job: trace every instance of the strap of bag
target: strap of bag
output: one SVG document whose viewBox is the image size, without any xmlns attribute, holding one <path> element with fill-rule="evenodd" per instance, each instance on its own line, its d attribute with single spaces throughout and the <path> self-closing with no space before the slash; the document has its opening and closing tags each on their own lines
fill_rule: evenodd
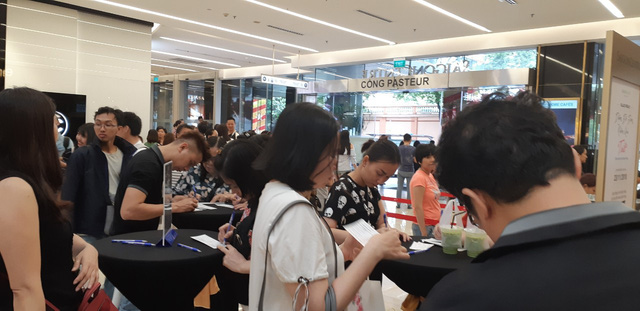
<svg viewBox="0 0 640 311">
<path fill-rule="evenodd" d="M 267 258 L 269 244 L 268 242 L 273 229 L 284 213 L 288 211 L 293 206 L 299 204 L 305 204 L 313 208 L 310 202 L 306 200 L 297 200 L 290 203 L 281 210 L 275 217 L 273 222 L 268 230 L 266 242 L 265 257 L 264 270 L 258 308 L 260 311 L 264 310 L 264 298 L 267 267 Z M 326 297 L 325 295 L 325 302 L 326 310 L 337 310 L 336 303 L 335 293 L 330 283 Z M 335 240 L 329 226 L 320 215 L 316 211 L 316 215 L 322 220 L 329 232 L 329 234 L 332 240 L 335 264 L 334 275 L 337 279 L 338 264 L 337 263 L 337 252 Z M 332 305 L 332 309 L 328 307 Z M 328 304 L 326 303 L 329 298 Z"/>
</svg>

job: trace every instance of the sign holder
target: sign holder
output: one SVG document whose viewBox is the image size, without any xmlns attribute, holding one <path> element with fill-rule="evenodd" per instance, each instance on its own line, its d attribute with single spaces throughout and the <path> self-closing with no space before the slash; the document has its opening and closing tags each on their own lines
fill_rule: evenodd
<svg viewBox="0 0 640 311">
<path fill-rule="evenodd" d="M 640 128 L 640 108 L 640 47 L 614 31 L 607 31 L 605 47 L 605 57 L 599 143 L 596 180 L 596 201 L 618 201 L 631 208 L 636 208 L 636 180 L 637 176 L 640 136 L 638 132 Z"/>
<path fill-rule="evenodd" d="M 168 161 L 170 162 L 165 163 L 163 169 L 163 181 L 162 185 L 163 191 L 163 214 L 161 219 L 162 233 L 162 239 L 155 245 L 161 247 L 171 247 L 177 236 L 177 232 L 171 228 L 172 220 L 172 208 L 171 210 L 172 192 L 171 186 L 172 184 L 172 161 Z"/>
</svg>

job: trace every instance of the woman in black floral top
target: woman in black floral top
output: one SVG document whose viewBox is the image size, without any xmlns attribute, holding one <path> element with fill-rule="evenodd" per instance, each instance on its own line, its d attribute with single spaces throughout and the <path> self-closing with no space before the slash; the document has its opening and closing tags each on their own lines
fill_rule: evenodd
<svg viewBox="0 0 640 311">
<path fill-rule="evenodd" d="M 230 191 L 229 185 L 224 184 L 213 164 L 216 157 L 220 151 L 221 147 L 219 145 L 218 137 L 210 137 L 207 141 L 210 147 L 211 158 L 207 162 L 201 163 L 193 167 L 181 175 L 173 189 L 173 195 L 188 195 L 194 191 L 200 202 L 210 202 L 216 194 L 225 193 Z"/>
<path fill-rule="evenodd" d="M 387 181 L 395 172 L 399 166 L 400 158 L 398 148 L 395 144 L 387 140 L 377 140 L 365 153 L 360 165 L 352 172 L 342 175 L 329 191 L 322 214 L 330 227 L 337 243 L 342 243 L 349 233 L 344 230 L 344 225 L 361 219 L 368 223 L 375 229 L 385 228 L 386 224 L 383 216 L 385 209 L 377 186 Z M 407 241 L 410 237 L 402 232 L 403 239 Z"/>
</svg>

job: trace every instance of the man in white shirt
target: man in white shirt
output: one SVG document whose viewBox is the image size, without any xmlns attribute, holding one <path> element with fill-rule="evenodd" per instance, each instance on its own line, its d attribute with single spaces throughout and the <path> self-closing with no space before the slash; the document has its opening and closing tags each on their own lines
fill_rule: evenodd
<svg viewBox="0 0 640 311">
<path fill-rule="evenodd" d="M 237 139 L 238 135 L 239 135 L 238 132 L 236 132 L 235 128 L 236 124 L 235 119 L 232 117 L 228 117 L 226 121 L 226 124 L 228 131 L 230 139 L 234 140 Z"/>
<path fill-rule="evenodd" d="M 120 126 L 117 135 L 118 136 L 124 139 L 133 145 L 138 149 L 147 148 L 144 144 L 140 139 L 140 134 L 142 125 L 141 120 L 135 113 L 131 112 L 123 112 L 123 123 L 121 128 Z"/>
</svg>

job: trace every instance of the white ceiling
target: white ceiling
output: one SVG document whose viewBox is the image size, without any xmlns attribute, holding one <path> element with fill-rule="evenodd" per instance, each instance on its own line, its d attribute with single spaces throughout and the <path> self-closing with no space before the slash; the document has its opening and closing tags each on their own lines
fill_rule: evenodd
<svg viewBox="0 0 640 311">
<path fill-rule="evenodd" d="M 113 2 L 207 24 L 297 45 L 322 52 L 326 52 L 386 45 L 385 43 L 329 27 L 283 13 L 243 0 L 154 0 L 113 0 Z M 412 0 L 262 0 L 261 2 L 394 42 L 398 44 L 482 34 L 484 32 L 441 14 Z M 60 0 L 67 3 L 156 23 L 162 25 L 153 33 L 152 50 L 243 66 L 271 65 L 272 54 L 278 60 L 289 62 L 285 57 L 314 52 L 210 28 L 205 26 L 110 5 L 92 0 Z M 495 33 L 617 19 L 596 0 L 517 0 L 517 6 L 494 0 L 428 0 L 432 4 L 489 29 Z M 200 64 L 187 64 L 188 59 L 176 60 L 177 56 L 152 53 L 152 63 L 204 72 L 212 68 L 225 69 L 233 66 L 197 61 Z M 627 18 L 640 17 L 640 0 L 611 0 Z M 162 39 L 164 37 L 171 38 L 261 56 L 267 59 L 233 53 Z M 152 66 L 152 73 L 161 75 L 185 73 L 189 71 Z M 358 9 L 391 21 L 385 21 L 365 15 Z M 273 28 L 268 25 L 299 33 L 295 34 Z"/>
</svg>

